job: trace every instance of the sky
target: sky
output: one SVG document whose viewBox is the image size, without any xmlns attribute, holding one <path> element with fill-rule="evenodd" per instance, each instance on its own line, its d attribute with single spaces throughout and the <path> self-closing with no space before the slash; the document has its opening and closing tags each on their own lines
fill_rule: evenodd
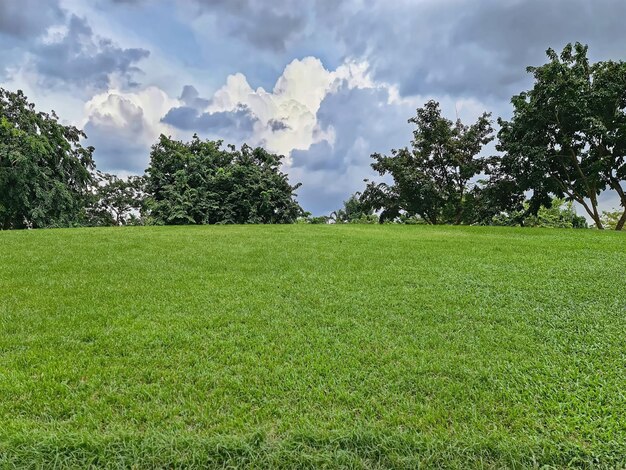
<svg viewBox="0 0 626 470">
<path fill-rule="evenodd" d="M 194 133 L 205 139 L 223 139 L 224 143 L 258 145 L 285 156 L 283 168 L 292 183 L 303 183 L 297 192 L 300 204 L 315 215 L 326 214 L 342 206 L 342 201 L 365 186 L 363 180 L 378 177 L 370 168 L 371 154 L 409 145 L 413 132 L 407 121 L 429 98 L 439 101 L 447 118 L 472 121 L 485 111 L 507 119 L 511 113 L 510 97 L 533 86 L 525 67 L 545 63 L 548 46 L 560 51 L 566 43 L 578 41 L 589 45 L 592 60 L 626 60 L 626 0 L 90 0 L 0 0 L 0 86 L 12 90 L 22 89 L 41 111 L 55 110 L 64 123 L 76 125 L 87 133 L 86 145 L 94 145 L 97 168 L 120 175 L 141 174 L 149 164 L 150 147 L 161 134 L 188 140 Z M 619 204 L 607 195 L 603 204 L 608 208 Z"/>
</svg>

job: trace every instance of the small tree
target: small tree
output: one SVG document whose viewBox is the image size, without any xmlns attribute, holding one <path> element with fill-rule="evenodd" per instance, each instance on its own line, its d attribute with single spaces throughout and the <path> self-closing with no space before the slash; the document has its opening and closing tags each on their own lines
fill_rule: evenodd
<svg viewBox="0 0 626 470">
<path fill-rule="evenodd" d="M 75 127 L 60 124 L 55 113 L 48 114 L 36 111 L 34 105 L 30 103 L 21 91 L 13 93 L 0 88 L 0 228 L 8 229 L 74 226 L 83 222 L 93 180 L 92 171 L 95 167 L 92 157 L 93 147 L 83 148 L 79 142 L 86 135 Z"/>
<path fill-rule="evenodd" d="M 501 160 L 502 172 L 515 181 L 517 194 L 532 191 L 528 212 L 535 215 L 542 206 L 549 206 L 553 196 L 580 203 L 599 229 L 604 227 L 598 207 L 598 195 L 604 190 L 613 190 L 618 194 L 623 210 L 615 226 L 620 231 L 626 222 L 626 190 L 623 185 L 626 175 L 626 63 L 609 61 L 590 64 L 587 58 L 587 47 L 578 43 L 566 46 L 560 56 L 550 48 L 547 52 L 550 61 L 544 66 L 527 68 L 536 80 L 533 89 L 513 97 L 514 114 L 510 122 L 500 119 L 499 148 L 504 154 Z"/>
<path fill-rule="evenodd" d="M 485 161 L 478 156 L 483 147 L 494 138 L 489 114 L 485 113 L 471 126 L 464 125 L 459 119 L 455 123 L 442 117 L 438 102 L 430 101 L 424 107 L 417 110 L 417 115 L 408 121 L 416 125 L 410 149 L 392 150 L 391 157 L 373 153 L 372 157 L 375 161 L 371 167 L 381 175 L 390 174 L 393 179 L 393 184 L 371 182 L 367 186 L 361 199 L 366 202 L 374 209 L 382 211 L 380 215 L 381 222 L 398 218 L 402 214 L 410 216 L 418 215 L 430 224 L 450 223 L 455 224 L 466 222 L 467 204 L 473 200 L 467 196 L 471 189 L 470 181 L 485 169 Z"/>
<path fill-rule="evenodd" d="M 144 186 L 145 182 L 143 177 L 133 176 L 123 179 L 111 174 L 97 172 L 97 184 L 94 189 L 93 200 L 88 211 L 89 224 L 97 226 L 116 226 L 137 224 L 141 222 L 140 216 L 145 204 Z"/>
</svg>

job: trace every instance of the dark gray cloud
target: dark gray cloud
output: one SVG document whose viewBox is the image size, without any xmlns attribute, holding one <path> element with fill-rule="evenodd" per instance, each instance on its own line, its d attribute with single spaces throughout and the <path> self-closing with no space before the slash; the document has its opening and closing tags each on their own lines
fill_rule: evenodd
<svg viewBox="0 0 626 470">
<path fill-rule="evenodd" d="M 320 126 L 324 129 L 334 128 L 336 139 L 332 144 L 324 140 L 314 144 L 307 150 L 293 150 L 292 155 L 292 167 L 290 171 L 295 179 L 304 183 L 298 192 L 300 200 L 305 208 L 316 214 L 326 214 L 338 208 L 343 200 L 347 199 L 351 193 L 362 190 L 364 186 L 363 179 L 376 176 L 370 166 L 371 160 L 370 155 L 375 152 L 387 153 L 390 149 L 407 145 L 411 139 L 411 128 L 406 120 L 416 111 L 409 105 L 390 102 L 387 89 L 349 89 L 345 87 L 329 95 L 323 101 L 317 114 Z"/>
<path fill-rule="evenodd" d="M 282 130 L 286 130 L 290 129 L 290 126 L 283 121 L 281 120 L 274 119 L 270 119 L 268 123 L 269 128 L 273 131 L 271 132 L 277 132 Z"/>
<path fill-rule="evenodd" d="M 196 88 L 190 85 L 185 85 L 183 89 L 179 98 L 187 106 L 199 110 L 203 110 L 209 105 L 210 101 L 199 97 L 199 93 Z"/>
<path fill-rule="evenodd" d="M 626 16 L 626 2 L 621 0 L 485 0 L 468 2 L 461 0 L 422 0 L 411 2 L 375 2 L 366 9 L 353 2 L 343 2 L 342 12 L 338 14 L 329 9 L 318 11 L 317 19 L 332 31 L 335 39 L 343 45 L 345 54 L 367 57 L 377 78 L 400 84 L 403 95 L 422 94 L 445 94 L 453 96 L 508 98 L 528 82 L 525 67 L 545 62 L 545 50 L 549 47 L 560 48 L 568 42 L 579 41 L 589 43 L 592 55 L 626 58 L 626 30 L 623 26 L 623 20 Z"/>
<path fill-rule="evenodd" d="M 298 0 L 278 0 L 270 2 L 261 0 L 192 0 L 186 4 L 194 5 L 194 15 L 210 15 L 216 19 L 216 27 L 224 30 L 229 36 L 242 38 L 254 46 L 259 48 L 280 51 L 284 51 L 289 41 L 303 33 L 308 21 L 308 7 Z M 144 0 L 109 0 L 112 4 L 135 5 L 145 5 L 150 3 Z"/>
<path fill-rule="evenodd" d="M 111 74 L 115 74 L 130 86 L 134 85 L 133 75 L 141 71 L 136 65 L 139 61 L 149 56 L 149 51 L 138 48 L 132 48 L 124 49 L 117 46 L 109 39 L 96 36 L 85 19 L 72 15 L 69 19 L 67 33 L 57 41 L 40 43 L 32 49 L 34 68 L 41 78 L 42 84 L 47 87 L 62 87 L 71 85 L 97 89 L 105 89 L 109 86 Z"/>
<path fill-rule="evenodd" d="M 162 122 L 169 124 L 181 130 L 188 131 L 201 132 L 215 137 L 227 139 L 244 140 L 252 134 L 255 122 L 259 119 L 246 106 L 242 106 L 234 111 L 229 111 L 209 113 L 210 112 L 201 113 L 195 108 L 188 106 L 173 108 L 163 117 Z"/>
<path fill-rule="evenodd" d="M 626 1 L 622 0 L 456 0 L 409 0 L 400 2 L 384 0 L 318 0 L 304 3 L 293 0 L 277 0 L 270 3 L 263 0 L 194 0 L 201 12 L 215 16 L 230 35 L 247 40 L 253 48 L 298 53 L 301 49 L 316 50 L 323 55 L 364 58 L 369 61 L 376 78 L 399 84 L 402 95 L 433 94 L 499 100 L 508 99 L 531 82 L 524 69 L 529 66 L 545 62 L 545 50 L 549 47 L 559 49 L 569 42 L 579 41 L 589 44 L 591 55 L 598 57 L 626 58 Z"/>
<path fill-rule="evenodd" d="M 109 39 L 96 36 L 85 19 L 69 14 L 60 7 L 58 0 L 43 1 L 35 0 L 0 0 L 0 58 L 10 57 L 13 62 L 18 62 L 27 54 L 29 58 L 29 65 L 38 75 L 41 85 L 46 88 L 77 86 L 93 90 L 105 89 L 109 86 L 111 74 L 117 74 L 122 83 L 133 85 L 133 75 L 140 71 L 136 64 L 149 55 L 149 51 L 137 48 L 120 48 Z M 68 28 L 62 37 L 43 39 L 44 34 L 53 26 Z M 5 65 L 4 72 L 11 66 L 4 59 Z"/>
<path fill-rule="evenodd" d="M 34 0 L 0 0 L 0 34 L 6 35 L 22 39 L 28 39 L 39 36 L 45 32 L 50 26 L 64 22 L 65 15 L 57 1 L 53 0 L 46 1 Z"/>
<path fill-rule="evenodd" d="M 369 166 L 371 153 L 388 151 L 395 146 L 406 145 L 411 139 L 410 128 L 407 123 L 408 118 L 412 116 L 415 110 L 408 105 L 388 104 L 389 95 L 387 89 L 350 89 L 345 87 L 334 93 L 329 94 L 322 102 L 317 114 L 319 126 L 324 129 L 333 128 L 336 134 L 336 139 L 332 146 L 326 140 L 313 145 L 307 151 L 295 150 L 292 154 L 294 167 L 300 166 L 313 170 L 337 170 L 342 171 L 354 165 L 362 165 Z"/>
<path fill-rule="evenodd" d="M 24 52 L 30 48 L 41 36 L 45 34 L 49 27 L 63 23 L 65 19 L 65 14 L 56 0 L 41 2 L 37 0 L 26 0 L 20 1 L 0 0 L 0 81 L 11 77 L 10 69 L 23 60 Z"/>
<path fill-rule="evenodd" d="M 306 7 L 298 0 L 282 0 L 270 2 L 257 0 L 194 0 L 201 12 L 212 15 L 218 18 L 218 27 L 223 27 L 228 34 L 235 37 L 243 37 L 251 44 L 260 48 L 281 51 L 285 50 L 288 42 L 302 33 L 307 23 Z"/>
<path fill-rule="evenodd" d="M 559 49 L 569 42 L 581 41 L 590 44 L 591 54 L 600 57 L 626 58 L 626 28 L 622 25 L 626 14 L 626 0 L 616 0 L 414 0 L 399 1 L 379 0 L 316 0 L 309 2 L 294 0 L 192 0 L 194 15 L 209 15 L 215 19 L 215 26 L 230 36 L 243 40 L 254 50 L 270 50 L 282 55 L 298 56 L 305 52 L 337 59 L 352 57 L 368 59 L 376 78 L 399 84 L 403 95 L 426 94 L 444 94 L 450 96 L 507 99 L 529 83 L 525 67 L 545 62 L 545 50 L 549 47 Z M 117 3 L 140 3 L 142 0 L 117 0 Z"/>
<path fill-rule="evenodd" d="M 313 0 L 309 2 L 294 0 L 191 0 L 193 15 L 208 15 L 214 18 L 216 28 L 247 43 L 254 50 L 268 50 L 293 57 L 314 52 L 319 57 L 331 57 L 335 60 L 351 57 L 368 59 L 376 78 L 399 84 L 402 95 L 443 95 L 505 101 L 531 82 L 524 69 L 528 66 L 545 62 L 545 50 L 549 47 L 559 49 L 569 42 L 579 41 L 590 44 L 590 55 L 599 58 L 626 58 L 626 0 L 409 0 L 401 1 L 377 0 Z M 112 0 L 116 3 L 150 3 L 140 0 Z M 238 70 L 251 74 L 255 71 Z"/>
</svg>

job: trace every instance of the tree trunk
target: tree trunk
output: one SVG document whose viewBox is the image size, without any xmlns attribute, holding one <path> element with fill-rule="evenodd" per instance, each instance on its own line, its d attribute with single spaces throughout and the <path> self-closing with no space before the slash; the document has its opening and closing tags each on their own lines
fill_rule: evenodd
<svg viewBox="0 0 626 470">
<path fill-rule="evenodd" d="M 600 219 L 600 214 L 599 216 L 597 197 L 595 193 L 592 193 L 590 199 L 592 204 L 593 214 L 594 221 L 596 222 L 597 226 L 599 229 L 603 229 Z"/>
<path fill-rule="evenodd" d="M 617 231 L 621 231 L 623 228 L 626 222 L 626 209 L 625 209 L 617 223 L 615 230 Z"/>
<path fill-rule="evenodd" d="M 465 185 L 465 182 L 460 182 L 459 185 L 459 192 L 460 194 L 458 202 L 457 210 L 456 214 L 455 225 L 460 225 L 462 220 L 463 212 L 463 201 Z"/>
<path fill-rule="evenodd" d="M 596 215 L 592 217 L 596 226 L 596 228 L 600 230 L 604 230 L 604 226 L 603 226 L 601 221 L 598 215 L 596 213 Z"/>
<path fill-rule="evenodd" d="M 587 203 L 581 197 L 580 199 L 576 198 L 575 200 L 581 204 L 592 219 L 596 225 L 596 229 L 603 230 L 604 228 L 601 222 L 601 220 L 596 207 L 592 205 L 593 209 L 589 208 L 589 207 Z"/>
<path fill-rule="evenodd" d="M 461 225 L 462 217 L 462 211 L 458 211 L 456 216 L 455 219 L 454 225 Z"/>
</svg>

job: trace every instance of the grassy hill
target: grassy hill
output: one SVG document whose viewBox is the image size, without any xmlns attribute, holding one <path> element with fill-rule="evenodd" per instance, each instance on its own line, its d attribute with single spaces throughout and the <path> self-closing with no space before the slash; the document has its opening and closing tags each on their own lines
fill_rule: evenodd
<svg viewBox="0 0 626 470">
<path fill-rule="evenodd" d="M 490 466 L 573 465 L 626 466 L 626 234 L 568 230 L 394 226 L 235 226 L 49 230 L 0 233 L 0 465 L 82 466 L 178 466 L 335 467 Z"/>
</svg>

